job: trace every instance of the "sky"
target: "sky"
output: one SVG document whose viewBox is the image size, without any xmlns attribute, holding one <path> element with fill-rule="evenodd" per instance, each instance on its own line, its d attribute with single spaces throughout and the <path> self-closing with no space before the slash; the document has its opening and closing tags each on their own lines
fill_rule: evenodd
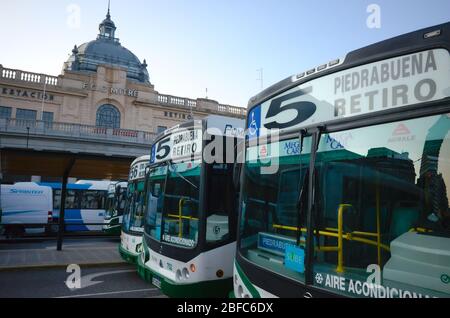
<svg viewBox="0 0 450 318">
<path fill-rule="evenodd" d="M 450 0 L 274 0 L 111 0 L 111 16 L 117 27 L 116 37 L 120 38 L 121 44 L 137 55 L 140 60 L 146 59 L 151 82 L 159 93 L 191 98 L 204 98 L 208 89 L 208 97 L 221 103 L 246 107 L 249 99 L 261 90 L 287 77 L 343 56 L 353 50 L 399 35 L 426 27 L 450 21 Z M 58 76 L 74 45 L 80 45 L 96 38 L 99 24 L 104 18 L 107 10 L 108 0 L 0 0 L 0 64 L 6 67 Z M 367 10 L 373 8 L 372 4 L 377 4 L 376 11 Z M 261 79 L 260 69 L 264 69 L 262 84 Z"/>
</svg>

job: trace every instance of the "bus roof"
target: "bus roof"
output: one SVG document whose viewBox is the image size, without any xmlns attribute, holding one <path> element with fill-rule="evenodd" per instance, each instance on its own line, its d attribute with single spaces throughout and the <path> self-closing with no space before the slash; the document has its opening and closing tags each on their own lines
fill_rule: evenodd
<svg viewBox="0 0 450 318">
<path fill-rule="evenodd" d="M 91 184 L 67 184 L 67 189 L 72 190 L 86 190 L 90 188 L 91 186 Z M 55 189 L 61 189 L 62 185 L 62 183 L 53 182 L 42 182 L 37 185 L 52 187 L 50 188 Z"/>
<path fill-rule="evenodd" d="M 71 183 L 67 184 L 67 189 L 70 190 L 107 190 L 109 185 L 112 181 L 98 181 L 80 180 L 75 183 Z M 54 182 L 43 182 L 36 184 L 38 185 L 51 187 L 53 189 L 61 189 L 62 185 L 62 183 Z"/>
<path fill-rule="evenodd" d="M 19 186 L 36 187 L 42 186 L 41 185 L 35 182 L 17 182 L 13 184 L 2 184 L 2 185 Z"/>
<path fill-rule="evenodd" d="M 88 189 L 95 190 L 107 190 L 109 186 L 113 181 L 105 180 L 99 180 L 101 181 L 95 180 L 80 180 L 76 182 L 77 185 L 81 185 L 86 184 L 90 185 L 90 188 Z"/>
<path fill-rule="evenodd" d="M 108 193 L 115 193 L 117 188 L 119 187 L 123 189 L 127 189 L 128 183 L 129 182 L 124 182 L 123 181 L 119 182 L 111 183 L 108 188 Z"/>
<path fill-rule="evenodd" d="M 202 156 L 204 136 L 205 131 L 209 136 L 218 136 L 229 137 L 235 139 L 244 139 L 245 133 L 245 120 L 233 117 L 215 115 L 211 115 L 201 120 L 192 120 L 175 126 L 158 135 L 153 144 L 151 150 L 150 164 L 154 164 L 164 162 L 171 160 L 176 160 L 189 158 L 198 158 Z"/>
<path fill-rule="evenodd" d="M 130 166 L 132 166 L 139 162 L 150 162 L 150 155 L 146 155 L 139 157 L 134 160 Z"/>
<path fill-rule="evenodd" d="M 16 182 L 18 183 L 10 184 L 3 184 L 0 186 L 8 188 L 34 189 L 39 189 L 44 190 L 46 191 L 50 189 L 51 190 L 49 186 L 43 185 L 33 182 Z"/>
<path fill-rule="evenodd" d="M 445 101 L 450 98 L 450 22 L 384 41 L 349 53 L 344 59 L 340 59 L 286 79 L 266 90 L 250 101 L 247 117 L 247 136 L 249 140 L 265 136 L 292 133 L 305 129 L 341 124 L 347 124 L 359 120 L 403 112 L 407 106 L 408 110 L 422 110 L 427 104 Z"/>
<path fill-rule="evenodd" d="M 124 181 L 122 181 L 117 183 L 116 182 L 115 187 L 119 187 L 118 186 L 122 188 L 125 188 L 126 189 L 128 185 L 128 182 Z"/>
<path fill-rule="evenodd" d="M 382 41 L 353 51 L 347 54 L 344 58 L 338 59 L 284 79 L 262 91 L 250 99 L 248 105 L 248 114 L 253 107 L 291 88 L 312 80 L 321 77 L 343 70 L 372 62 L 415 52 L 429 48 L 435 48 L 440 47 L 450 50 L 450 22 L 422 29 Z"/>
<path fill-rule="evenodd" d="M 206 123 L 206 128 L 216 128 L 220 129 L 223 135 L 229 134 L 228 128 L 237 129 L 239 134 L 237 137 L 244 138 L 245 120 L 234 117 L 225 116 L 219 115 L 210 115 L 200 120 L 191 120 L 171 127 L 160 133 L 156 136 L 154 144 L 166 136 L 171 134 L 176 131 L 181 129 L 185 129 L 197 126 L 202 126 L 202 120 Z"/>
</svg>

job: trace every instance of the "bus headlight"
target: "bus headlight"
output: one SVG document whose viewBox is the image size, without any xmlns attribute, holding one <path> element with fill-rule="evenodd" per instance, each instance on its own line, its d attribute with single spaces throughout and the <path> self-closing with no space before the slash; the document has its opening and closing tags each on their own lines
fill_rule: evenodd
<svg viewBox="0 0 450 318">
<path fill-rule="evenodd" d="M 182 278 L 182 274 L 181 270 L 178 269 L 176 272 L 176 280 L 181 281 L 183 277 Z"/>
<path fill-rule="evenodd" d="M 242 285 L 239 285 L 238 288 L 237 292 L 238 294 L 238 298 L 250 298 L 250 295 L 244 291 L 244 289 Z"/>
<path fill-rule="evenodd" d="M 237 293 L 238 291 L 238 298 L 244 298 L 244 293 L 242 285 L 239 285 L 238 288 Z"/>
<path fill-rule="evenodd" d="M 183 268 L 182 273 L 183 278 L 185 279 L 189 279 L 189 272 L 187 268 Z"/>
</svg>

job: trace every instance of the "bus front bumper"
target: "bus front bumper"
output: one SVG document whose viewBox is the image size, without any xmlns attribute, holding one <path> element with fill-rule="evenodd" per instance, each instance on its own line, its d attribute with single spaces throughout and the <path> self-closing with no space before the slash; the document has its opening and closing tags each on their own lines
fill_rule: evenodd
<svg viewBox="0 0 450 318">
<path fill-rule="evenodd" d="M 145 281 L 151 283 L 152 281 L 152 276 L 151 272 L 145 265 L 142 261 L 142 256 L 141 258 L 140 255 L 137 258 L 136 266 L 137 268 L 138 275 Z"/>
<path fill-rule="evenodd" d="M 134 264 L 136 264 L 137 260 L 139 255 L 137 254 L 133 254 L 126 250 L 120 245 L 119 246 L 119 252 L 123 260 L 124 260 L 129 263 Z"/>
<path fill-rule="evenodd" d="M 107 234 L 108 235 L 120 235 L 121 233 L 121 225 L 119 222 L 119 218 L 117 217 L 112 217 L 114 218 L 106 219 L 104 221 L 103 227 L 102 229 L 103 233 Z"/>
<path fill-rule="evenodd" d="M 103 226 L 103 233 L 105 233 L 107 235 L 115 235 L 117 236 L 121 234 L 121 229 L 120 225 L 119 225 L 111 227 Z"/>
<path fill-rule="evenodd" d="M 151 283 L 169 297 L 176 298 L 184 298 L 188 297 L 193 298 L 227 298 L 233 287 L 232 278 L 210 281 L 198 282 L 187 284 L 180 284 L 162 276 L 148 268 L 148 267 L 144 265 L 144 269 L 146 272 L 146 281 Z"/>
</svg>

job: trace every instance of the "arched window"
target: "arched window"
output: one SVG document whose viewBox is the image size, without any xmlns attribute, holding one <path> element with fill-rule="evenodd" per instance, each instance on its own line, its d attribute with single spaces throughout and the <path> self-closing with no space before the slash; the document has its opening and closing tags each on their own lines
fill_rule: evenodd
<svg viewBox="0 0 450 318">
<path fill-rule="evenodd" d="M 100 127 L 111 128 L 120 128 L 120 113 L 118 109 L 114 106 L 109 104 L 105 104 L 100 107 L 97 112 L 96 119 L 96 126 Z"/>
</svg>

